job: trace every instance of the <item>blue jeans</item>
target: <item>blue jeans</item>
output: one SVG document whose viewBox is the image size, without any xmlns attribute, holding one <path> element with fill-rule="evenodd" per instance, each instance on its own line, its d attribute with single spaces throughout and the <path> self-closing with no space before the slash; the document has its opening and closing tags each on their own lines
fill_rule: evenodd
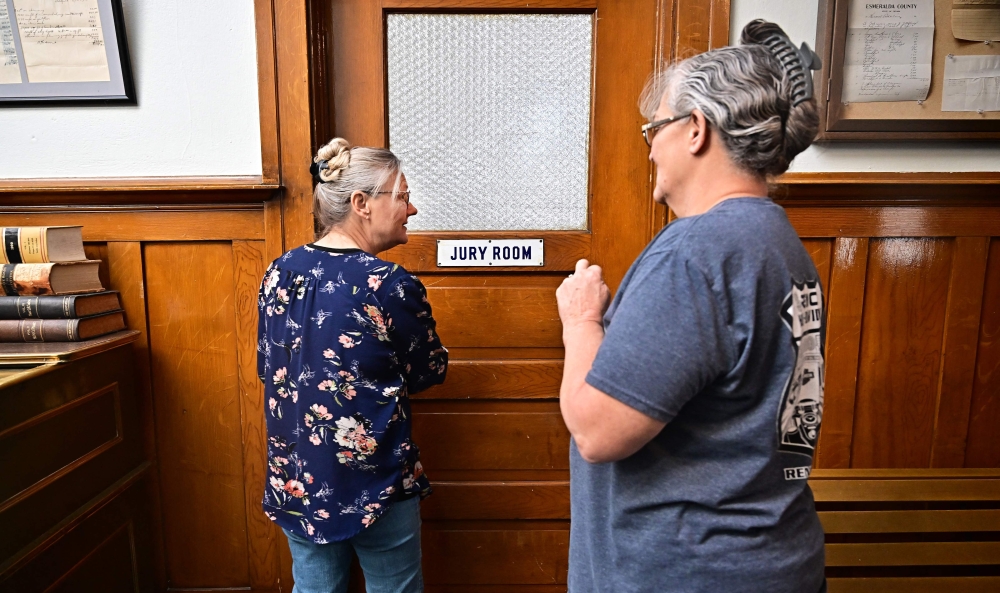
<svg viewBox="0 0 1000 593">
<path fill-rule="evenodd" d="M 297 534 L 285 531 L 291 552 L 294 583 L 293 593 L 347 593 L 352 551 L 357 553 L 364 574 L 367 593 L 423 593 L 423 581 L 421 567 L 420 521 L 419 496 L 408 499 L 396 502 L 370 527 L 363 530 L 348 540 L 325 544 L 317 544 Z"/>
</svg>

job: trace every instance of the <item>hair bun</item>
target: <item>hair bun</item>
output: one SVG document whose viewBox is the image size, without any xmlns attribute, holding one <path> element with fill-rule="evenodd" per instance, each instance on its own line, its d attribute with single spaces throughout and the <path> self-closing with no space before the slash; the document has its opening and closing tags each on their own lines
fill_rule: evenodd
<svg viewBox="0 0 1000 593">
<path fill-rule="evenodd" d="M 342 138 L 334 138 L 318 149 L 316 156 L 312 159 L 314 164 L 319 164 L 325 162 L 325 166 L 321 166 L 318 170 L 318 178 L 323 182 L 331 182 L 336 180 L 340 175 L 341 171 L 349 166 L 351 158 L 351 147 L 348 141 Z"/>
<path fill-rule="evenodd" d="M 818 109 L 813 94 L 812 70 L 820 69 L 820 59 L 805 43 L 797 50 L 781 27 L 775 23 L 760 19 L 756 19 L 747 24 L 741 32 L 741 43 L 747 45 L 759 45 L 766 48 L 774 60 L 782 77 L 781 92 L 788 102 L 788 111 L 784 118 L 782 150 L 785 163 L 777 173 L 783 172 L 792 159 L 807 148 L 813 141 L 818 130 Z"/>
</svg>

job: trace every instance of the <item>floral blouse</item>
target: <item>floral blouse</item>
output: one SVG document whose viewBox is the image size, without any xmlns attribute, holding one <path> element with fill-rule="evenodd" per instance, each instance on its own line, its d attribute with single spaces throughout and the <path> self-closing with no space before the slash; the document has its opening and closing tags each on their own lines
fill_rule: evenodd
<svg viewBox="0 0 1000 593">
<path fill-rule="evenodd" d="M 414 495 L 429 496 L 431 486 L 420 465 L 418 448 L 411 442 L 411 416 L 408 396 L 445 380 L 447 350 L 441 346 L 423 285 L 401 267 L 357 249 L 332 249 L 308 244 L 288 252 L 269 266 L 259 291 L 258 374 L 266 389 L 269 473 L 263 501 L 264 512 L 282 527 L 319 543 L 345 540 L 374 523 L 394 501 Z"/>
</svg>

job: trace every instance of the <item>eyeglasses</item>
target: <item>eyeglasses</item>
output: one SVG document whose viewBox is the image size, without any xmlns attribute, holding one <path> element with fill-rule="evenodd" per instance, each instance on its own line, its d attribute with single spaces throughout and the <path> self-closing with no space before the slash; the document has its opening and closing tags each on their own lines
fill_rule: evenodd
<svg viewBox="0 0 1000 593">
<path fill-rule="evenodd" d="M 396 192 L 390 191 L 384 191 L 374 192 L 373 196 L 374 195 L 387 194 L 391 194 L 395 193 L 405 204 L 409 205 L 410 201 L 410 191 L 408 190 L 406 191 L 400 191 Z"/>
<path fill-rule="evenodd" d="M 641 127 L 641 132 L 647 145 L 651 146 L 652 141 L 658 129 L 669 124 L 684 118 L 689 117 L 692 113 L 688 113 L 671 117 L 651 122 L 646 124 Z"/>
</svg>

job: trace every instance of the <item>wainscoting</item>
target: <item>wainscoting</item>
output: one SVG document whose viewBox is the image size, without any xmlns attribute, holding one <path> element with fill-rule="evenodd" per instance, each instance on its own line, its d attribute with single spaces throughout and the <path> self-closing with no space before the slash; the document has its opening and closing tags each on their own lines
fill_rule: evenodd
<svg viewBox="0 0 1000 593">
<path fill-rule="evenodd" d="M 828 306 L 827 373 L 823 429 L 815 466 L 821 468 L 975 468 L 1000 466 L 1000 444 L 992 437 L 1000 417 L 1000 351 L 996 343 L 1000 330 L 1000 204 L 978 201 L 972 196 L 997 197 L 997 186 L 959 186 L 928 182 L 918 189 L 882 184 L 883 199 L 864 198 L 878 192 L 878 186 L 840 188 L 841 195 L 809 199 L 820 193 L 816 187 L 788 186 L 792 196 L 782 202 L 823 277 Z"/>
<path fill-rule="evenodd" d="M 101 273 L 105 285 L 121 292 L 129 327 L 142 333 L 135 345 L 146 450 L 152 467 L 153 525 L 160 589 L 285 591 L 290 578 L 283 538 L 259 510 L 266 472 L 263 398 L 255 367 L 257 287 L 267 263 L 282 252 L 282 215 L 273 188 L 258 188 L 241 195 L 242 203 L 223 203 L 207 189 L 200 204 L 105 205 L 0 206 L 3 225 L 83 224 L 87 254 L 104 262 Z M 774 189 L 819 269 L 828 305 L 826 403 L 816 468 L 1000 468 L 1000 446 L 994 435 L 1000 416 L 1000 205 L 992 202 L 998 186 L 972 179 L 954 183 L 938 178 L 913 186 L 870 179 L 808 183 L 794 179 Z M 447 383 L 414 397 L 414 432 L 437 492 L 424 504 L 425 574 L 432 591 L 564 591 L 569 523 L 567 433 L 559 415 L 557 396 L 561 370 L 558 320 L 553 299 L 541 298 L 557 285 L 544 275 L 523 286 L 500 281 L 492 290 L 449 290 L 450 277 L 423 273 L 444 340 L 455 346 Z M 470 306 L 488 320 L 486 337 L 462 335 Z M 494 365 L 488 345 L 518 348 L 520 359 Z M 496 303 L 462 301 L 473 294 L 498 294 Z M 511 301 L 531 310 L 531 315 L 517 316 L 502 305 Z"/>
<path fill-rule="evenodd" d="M 950 182 L 942 175 L 915 188 L 890 177 L 843 181 L 791 178 L 774 189 L 819 270 L 828 306 L 826 399 L 824 422 L 815 467 L 830 470 L 860 468 L 1000 468 L 1000 446 L 993 437 L 1000 415 L 1000 205 L 989 202 L 998 186 Z M 445 343 L 456 345 L 447 383 L 414 397 L 414 432 L 436 491 L 424 504 L 425 572 L 429 592 L 501 591 L 564 592 L 569 531 L 568 434 L 559 416 L 558 393 L 561 370 L 558 316 L 552 294 L 561 278 L 540 277 L 526 286 L 523 278 L 496 279 L 483 274 L 479 289 L 455 290 L 450 285 L 468 280 L 426 271 L 423 275 Z M 473 337 L 457 332 L 470 313 L 482 320 L 483 336 Z M 520 360 L 490 361 L 502 347 L 524 346 Z M 473 338 L 494 348 L 465 348 Z M 833 477 L 850 480 L 850 472 Z M 531 314 L 511 314 L 523 308 Z M 495 300 L 513 304 L 502 308 Z"/>
<path fill-rule="evenodd" d="M 280 202 L 273 200 L 232 204 L 172 204 L 51 207 L 47 206 L 7 207 L 0 216 L 4 225 L 84 224 L 85 249 L 90 258 L 103 260 L 100 272 L 104 286 L 120 291 L 129 327 L 141 332 L 135 346 L 147 457 L 157 462 L 153 473 L 156 514 L 153 521 L 163 588 L 195 590 L 234 588 L 278 590 L 278 532 L 260 510 L 266 472 L 263 391 L 256 374 L 256 296 L 265 266 L 282 252 Z M 274 189 L 252 190 L 250 196 L 268 197 Z"/>
</svg>

